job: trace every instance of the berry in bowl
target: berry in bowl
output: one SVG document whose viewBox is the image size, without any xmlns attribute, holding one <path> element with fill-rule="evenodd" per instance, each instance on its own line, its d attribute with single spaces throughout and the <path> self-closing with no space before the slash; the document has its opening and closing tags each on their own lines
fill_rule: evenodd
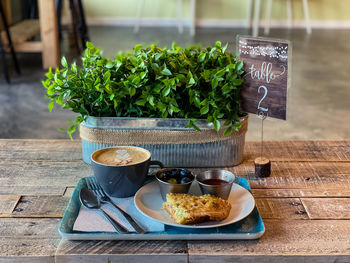
<svg viewBox="0 0 350 263">
<path fill-rule="evenodd" d="M 195 175 L 190 171 L 186 169 L 180 168 L 169 168 L 165 169 L 162 169 L 156 172 L 156 178 L 158 181 L 162 198 L 165 202 L 166 198 L 167 193 L 188 193 L 189 190 L 191 185 L 195 178 Z"/>
</svg>

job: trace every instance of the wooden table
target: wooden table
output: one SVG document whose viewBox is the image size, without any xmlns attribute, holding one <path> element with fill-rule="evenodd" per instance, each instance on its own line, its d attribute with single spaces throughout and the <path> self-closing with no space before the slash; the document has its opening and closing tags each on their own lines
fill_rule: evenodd
<svg viewBox="0 0 350 263">
<path fill-rule="evenodd" d="M 350 262 L 350 141 L 278 141 L 266 142 L 265 156 L 272 160 L 272 175 L 265 179 L 254 178 L 253 160 L 259 153 L 259 142 L 246 142 L 245 159 L 241 165 L 229 169 L 236 174 L 249 179 L 257 205 L 263 218 L 267 230 L 261 240 L 247 241 L 101 241 L 65 241 L 60 239 L 57 228 L 75 184 L 79 178 L 92 175 L 91 167 L 81 161 L 81 146 L 79 141 L 53 140 L 0 140 L 0 262 L 90 262 L 209 262 L 323 262 Z"/>
</svg>

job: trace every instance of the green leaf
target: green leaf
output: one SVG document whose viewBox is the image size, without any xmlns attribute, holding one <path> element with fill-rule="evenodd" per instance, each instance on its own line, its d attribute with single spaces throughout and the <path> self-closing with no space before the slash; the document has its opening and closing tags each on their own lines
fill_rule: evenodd
<svg viewBox="0 0 350 263">
<path fill-rule="evenodd" d="M 144 106 L 145 105 L 147 101 L 144 99 L 143 99 L 136 101 L 135 104 L 140 106 Z"/>
<path fill-rule="evenodd" d="M 95 48 L 93 44 L 92 43 L 88 41 L 87 43 L 86 41 L 86 46 L 88 49 L 92 49 Z"/>
<path fill-rule="evenodd" d="M 114 67 L 114 63 L 113 62 L 109 62 L 106 64 L 106 68 L 110 69 Z"/>
<path fill-rule="evenodd" d="M 56 81 L 57 85 L 59 86 L 63 86 L 63 82 L 61 80 L 57 78 Z"/>
<path fill-rule="evenodd" d="M 191 78 L 190 79 L 188 83 L 190 85 L 194 85 L 195 83 L 195 81 L 193 77 Z"/>
<path fill-rule="evenodd" d="M 218 85 L 218 81 L 219 83 L 218 78 L 214 77 L 212 80 L 211 84 L 213 89 L 215 89 Z"/>
<path fill-rule="evenodd" d="M 68 68 L 68 64 L 66 58 L 63 56 L 61 59 L 61 63 L 64 68 Z"/>
<path fill-rule="evenodd" d="M 226 68 L 219 70 L 216 74 L 217 77 L 221 77 L 225 74 Z"/>
<path fill-rule="evenodd" d="M 236 86 L 240 86 L 243 82 L 243 80 L 241 79 L 235 79 L 234 81 L 233 79 L 233 84 Z"/>
<path fill-rule="evenodd" d="M 209 111 L 209 105 L 207 105 L 203 107 L 200 109 L 200 114 L 203 115 L 207 114 Z"/>
<path fill-rule="evenodd" d="M 216 118 L 213 122 L 214 127 L 216 131 L 219 131 L 220 129 L 220 124 L 219 120 L 216 120 Z"/>
<path fill-rule="evenodd" d="M 220 119 L 224 117 L 224 113 L 219 113 L 218 115 L 217 113 L 217 118 Z"/>
<path fill-rule="evenodd" d="M 229 136 L 232 132 L 232 127 L 231 126 L 227 128 L 226 128 L 223 134 L 225 136 Z"/>
<path fill-rule="evenodd" d="M 76 128 L 76 127 L 77 126 L 73 125 L 71 126 L 67 129 L 68 134 L 69 133 L 71 133 L 75 132 Z"/>
<path fill-rule="evenodd" d="M 104 82 L 106 82 L 110 80 L 111 75 L 110 71 L 106 71 L 104 75 L 103 76 Z"/>
<path fill-rule="evenodd" d="M 52 73 L 52 69 L 50 66 L 49 71 L 44 75 L 49 79 L 50 79 L 54 78 L 54 74 Z"/>
<path fill-rule="evenodd" d="M 242 127 L 242 124 L 236 123 L 233 125 L 234 130 L 237 131 Z"/>
<path fill-rule="evenodd" d="M 138 85 L 139 84 L 141 80 L 139 76 L 136 76 L 132 81 L 132 83 Z"/>
<path fill-rule="evenodd" d="M 222 51 L 224 54 L 228 46 L 228 42 L 222 49 Z"/>
<path fill-rule="evenodd" d="M 226 120 L 224 124 L 226 126 L 231 124 L 231 120 Z"/>
<path fill-rule="evenodd" d="M 130 56 L 129 59 L 133 65 L 137 66 L 138 64 L 138 59 L 134 56 Z"/>
<path fill-rule="evenodd" d="M 147 74 L 146 72 L 141 72 L 140 74 L 140 78 L 143 79 L 144 79 Z"/>
<path fill-rule="evenodd" d="M 134 96 L 136 93 L 136 88 L 132 87 L 130 87 L 129 92 L 130 97 Z"/>
<path fill-rule="evenodd" d="M 165 68 L 164 68 L 161 73 L 164 75 L 168 76 L 172 75 L 171 71 L 169 69 Z"/>
<path fill-rule="evenodd" d="M 165 88 L 164 88 L 162 92 L 162 94 L 164 97 L 168 96 L 171 90 L 170 86 L 169 86 Z"/>
<path fill-rule="evenodd" d="M 166 110 L 166 105 L 162 103 L 159 102 L 157 105 L 157 107 L 163 114 Z"/>
<path fill-rule="evenodd" d="M 195 96 L 194 101 L 195 106 L 199 108 L 200 106 L 200 100 L 197 96 L 196 98 Z"/>
<path fill-rule="evenodd" d="M 236 70 L 238 71 L 242 69 L 243 67 L 243 62 L 241 61 L 239 61 L 236 66 Z"/>
<path fill-rule="evenodd" d="M 50 112 L 52 111 L 54 104 L 54 100 L 51 100 L 48 105 L 48 108 Z"/>
<path fill-rule="evenodd" d="M 154 107 L 155 106 L 154 99 L 154 98 L 151 94 L 148 98 L 148 101 L 150 105 Z"/>
<path fill-rule="evenodd" d="M 201 131 L 199 127 L 194 123 L 193 122 L 192 127 L 195 129 L 193 130 L 200 131 Z"/>
<path fill-rule="evenodd" d="M 206 57 L 206 53 L 203 52 L 202 51 L 198 57 L 198 62 L 203 62 L 204 61 Z"/>
</svg>

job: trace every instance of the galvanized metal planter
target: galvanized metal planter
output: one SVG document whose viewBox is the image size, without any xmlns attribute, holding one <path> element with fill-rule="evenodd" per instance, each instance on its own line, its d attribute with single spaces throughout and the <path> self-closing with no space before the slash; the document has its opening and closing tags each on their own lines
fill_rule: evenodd
<svg viewBox="0 0 350 263">
<path fill-rule="evenodd" d="M 248 116 L 241 119 L 242 128 L 228 137 L 219 136 L 214 130 L 212 125 L 203 120 L 199 120 L 196 124 L 201 128 L 202 132 L 196 132 L 191 129 L 185 128 L 189 121 L 185 119 L 138 118 L 87 117 L 89 118 L 81 124 L 81 130 L 83 157 L 84 162 L 90 163 L 90 157 L 93 152 L 102 148 L 114 146 L 127 145 L 133 145 L 145 148 L 150 151 L 152 155 L 152 159 L 161 161 L 167 167 L 224 167 L 237 165 L 242 162 L 245 139 L 245 135 L 247 128 Z"/>
</svg>

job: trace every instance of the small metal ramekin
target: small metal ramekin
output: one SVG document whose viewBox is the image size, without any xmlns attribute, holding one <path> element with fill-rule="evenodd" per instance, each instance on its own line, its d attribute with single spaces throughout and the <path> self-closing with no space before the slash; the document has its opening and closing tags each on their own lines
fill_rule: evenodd
<svg viewBox="0 0 350 263">
<path fill-rule="evenodd" d="M 165 171 L 175 169 L 173 168 L 164 168 L 166 169 L 161 169 L 156 172 L 155 176 L 158 181 L 158 182 L 160 189 L 161 195 L 163 200 L 166 201 L 166 195 L 169 193 L 188 193 L 189 190 L 191 185 L 195 178 L 195 176 L 192 172 L 191 174 L 193 175 L 193 180 L 187 183 L 179 184 L 175 184 L 169 183 L 162 181 L 159 177 L 160 174 Z"/>
<path fill-rule="evenodd" d="M 196 177 L 196 179 L 198 183 L 203 194 L 208 194 L 219 197 L 223 199 L 227 200 L 230 194 L 233 182 L 235 181 L 235 175 L 232 173 L 226 170 L 215 169 L 213 170 L 209 170 L 199 173 Z M 221 185 L 209 185 L 202 182 L 210 179 L 220 179 L 227 182 L 227 184 Z"/>
</svg>

